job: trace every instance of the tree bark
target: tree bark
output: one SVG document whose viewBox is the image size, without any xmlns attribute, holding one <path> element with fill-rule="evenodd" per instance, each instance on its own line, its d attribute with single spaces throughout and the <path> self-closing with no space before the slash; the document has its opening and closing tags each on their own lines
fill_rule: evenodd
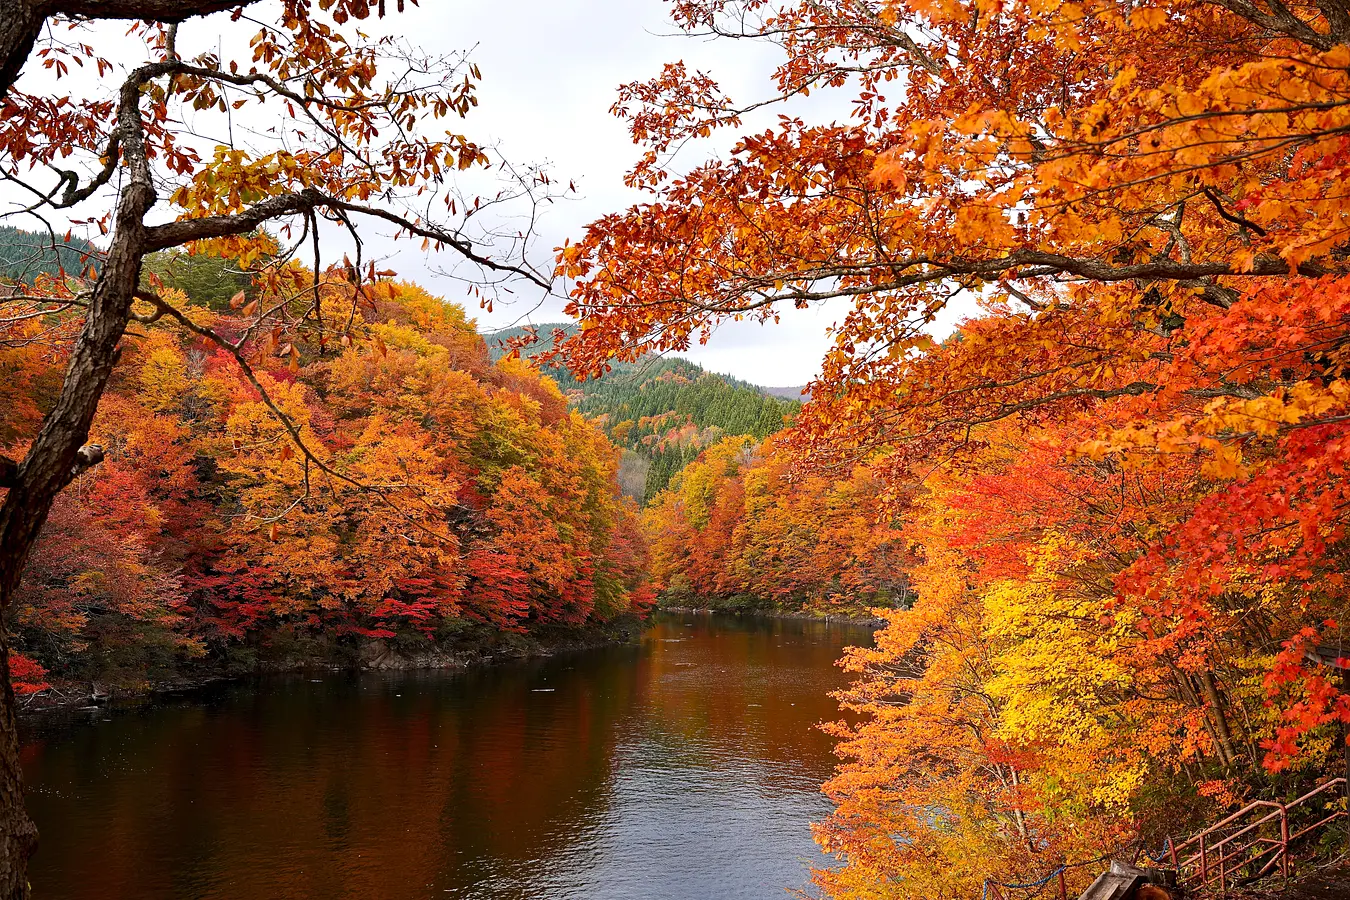
<svg viewBox="0 0 1350 900">
<path fill-rule="evenodd" d="M 176 60 L 142 65 L 122 85 L 117 108 L 116 137 L 107 154 L 120 162 L 121 182 L 109 248 L 89 299 L 85 321 L 72 347 L 60 392 L 22 462 L 0 458 L 0 591 L 0 900 L 27 900 L 27 861 L 37 844 L 37 830 L 25 811 L 13 688 L 9 680 L 8 642 L 3 617 L 14 597 L 26 562 L 57 497 L 75 477 L 102 460 L 102 449 L 86 443 L 98 406 L 112 373 L 140 283 L 142 260 L 146 252 L 194 239 L 243 233 L 273 217 L 312 209 L 319 205 L 355 210 L 355 206 L 312 189 L 260 202 L 244 213 L 147 227 L 144 219 L 157 200 L 147 154 L 140 102 L 143 86 L 181 66 Z M 39 36 L 46 16 L 59 15 L 93 18 L 138 18 L 167 22 L 250 5 L 253 0 L 0 0 L 0 99 L 9 92 Z M 449 232 L 443 234 L 377 209 L 361 209 L 425 236 L 451 244 L 468 258 L 494 268 L 505 268 L 474 255 L 474 249 Z M 376 0 L 338 0 L 349 8 Z"/>
<path fill-rule="evenodd" d="M 29 56 L 46 16 L 30 0 L 0 0 L 0 97 L 6 95 L 18 76 L 23 65 Z"/>
<path fill-rule="evenodd" d="M 1201 680 L 1207 705 L 1212 711 L 1213 722 L 1215 731 L 1221 746 L 1225 764 L 1232 765 L 1236 762 L 1237 757 L 1231 735 L 1231 731 L 1212 672 L 1206 671 L 1201 674 Z"/>
<path fill-rule="evenodd" d="M 87 317 L 73 347 L 61 391 L 14 477 L 0 510 L 0 614 L 8 608 L 32 548 L 58 494 L 79 474 L 102 459 L 102 448 L 86 446 L 89 430 L 116 361 L 139 282 L 146 238 L 144 216 L 157 200 L 149 172 L 139 108 L 140 81 L 133 77 L 122 88 L 119 114 L 123 151 L 129 177 L 119 199 L 112 240 L 104 266 L 92 292 Z M 25 812 L 13 691 L 9 679 L 7 640 L 0 640 L 0 673 L 3 697 L 0 701 L 0 900 L 24 900 L 28 897 L 27 860 L 36 846 L 36 828 Z"/>
<path fill-rule="evenodd" d="M 10 681 L 7 633 L 0 627 L 0 722 L 0 849 L 0 896 L 8 898 L 24 898 L 28 896 L 27 861 L 37 844 L 37 829 L 26 813 L 22 784 L 14 691 Z M 0 596 L 7 603 L 8 597 Z"/>
<path fill-rule="evenodd" d="M 178 22 L 189 18 L 252 5 L 258 0 L 41 0 L 0 0 L 0 97 L 8 94 L 33 49 L 45 21 L 49 16 L 62 15 L 93 19 L 138 19 L 167 22 Z"/>
</svg>

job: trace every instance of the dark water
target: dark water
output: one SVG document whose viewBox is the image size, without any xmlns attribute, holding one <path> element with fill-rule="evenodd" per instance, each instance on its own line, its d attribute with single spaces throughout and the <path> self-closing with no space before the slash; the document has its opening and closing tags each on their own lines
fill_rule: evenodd
<svg viewBox="0 0 1350 900">
<path fill-rule="evenodd" d="M 615 648 L 467 672 L 275 678 L 139 710 L 95 713 L 89 721 L 30 723 L 24 754 L 31 810 L 43 834 L 31 875 L 37 898 L 286 898 L 390 900 L 413 898 L 575 898 L 589 900 L 707 900 L 786 897 L 786 889 L 806 887 L 808 866 L 828 863 L 811 841 L 808 824 L 828 809 L 817 788 L 833 767 L 829 739 L 812 726 L 838 715 L 827 693 L 843 681 L 833 664 L 843 646 L 871 640 L 864 629 L 808 623 L 698 616 L 660 618 L 639 647 Z"/>
</svg>

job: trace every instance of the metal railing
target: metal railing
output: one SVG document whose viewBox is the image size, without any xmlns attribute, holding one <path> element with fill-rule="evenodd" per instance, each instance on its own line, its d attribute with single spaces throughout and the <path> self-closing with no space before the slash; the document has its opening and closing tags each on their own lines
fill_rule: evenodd
<svg viewBox="0 0 1350 900">
<path fill-rule="evenodd" d="M 1347 778 L 1339 777 L 1325 782 L 1291 802 L 1255 801 L 1178 845 L 1168 838 L 1160 857 L 1143 853 L 1155 866 L 1169 860 L 1180 885 L 1193 888 L 1217 884 L 1220 891 L 1267 876 L 1278 867 L 1283 877 L 1288 878 L 1292 873 L 1291 844 L 1338 819 L 1350 815 L 1344 805 L 1308 824 L 1301 821 L 1291 823 L 1291 811 L 1309 808 L 1315 799 L 1341 787 L 1343 793 Z M 1022 884 L 984 881 L 981 900 L 1013 900 L 1004 891 L 1033 892 L 1037 895 L 1053 881 L 1058 881 L 1053 889 L 1060 900 L 1068 900 L 1065 877 L 1066 865 L 1061 865 L 1038 881 Z"/>
<path fill-rule="evenodd" d="M 1346 784 L 1346 778 L 1331 779 L 1289 803 L 1255 801 L 1180 844 L 1169 842 L 1171 864 L 1178 874 L 1179 883 L 1193 887 L 1216 884 L 1222 893 L 1230 887 L 1270 875 L 1278 866 L 1283 878 L 1291 875 L 1291 843 L 1348 814 L 1343 807 L 1291 833 L 1290 811 L 1310 804 L 1314 799 Z"/>
</svg>

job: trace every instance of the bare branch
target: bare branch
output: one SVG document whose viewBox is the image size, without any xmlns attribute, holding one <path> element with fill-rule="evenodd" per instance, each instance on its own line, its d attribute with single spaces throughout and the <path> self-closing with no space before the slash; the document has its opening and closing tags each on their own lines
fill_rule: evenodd
<svg viewBox="0 0 1350 900">
<path fill-rule="evenodd" d="M 254 230 L 266 221 L 290 214 L 303 214 L 321 210 L 337 211 L 374 217 L 393 224 L 410 234 L 453 247 L 463 257 L 488 270 L 518 276 L 546 290 L 551 289 L 552 279 L 527 266 L 498 262 L 477 251 L 472 243 L 461 235 L 436 226 L 416 221 L 381 208 L 352 203 L 327 195 L 316 189 L 308 188 L 299 192 L 282 195 L 265 200 L 238 214 L 183 219 L 162 225 L 145 228 L 146 251 L 161 250 L 198 240 L 243 234 Z"/>
</svg>

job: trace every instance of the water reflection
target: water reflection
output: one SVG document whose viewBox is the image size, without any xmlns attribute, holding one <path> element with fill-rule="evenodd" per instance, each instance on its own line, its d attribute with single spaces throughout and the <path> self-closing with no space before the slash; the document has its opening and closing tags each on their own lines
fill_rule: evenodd
<svg viewBox="0 0 1350 900">
<path fill-rule="evenodd" d="M 806 824 L 825 810 L 817 789 L 832 767 L 829 740 L 811 726 L 837 714 L 826 693 L 842 681 L 833 663 L 844 645 L 870 639 L 864 629 L 809 623 L 666 615 L 647 633 L 641 645 L 468 672 L 276 678 L 136 711 L 101 714 L 91 723 L 32 722 L 24 752 L 31 810 L 43 834 L 31 877 L 38 897 L 116 898 L 626 898 L 775 898 L 804 884 L 807 864 L 820 862 Z"/>
</svg>

